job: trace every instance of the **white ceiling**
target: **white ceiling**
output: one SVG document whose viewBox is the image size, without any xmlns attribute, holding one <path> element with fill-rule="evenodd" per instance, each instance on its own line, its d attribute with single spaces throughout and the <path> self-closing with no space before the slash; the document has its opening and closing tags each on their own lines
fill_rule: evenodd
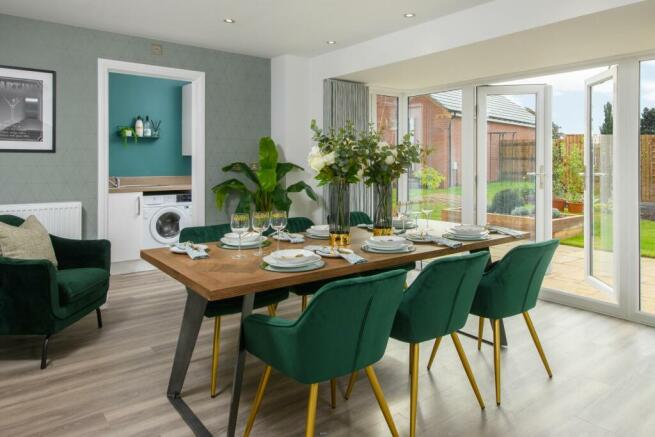
<svg viewBox="0 0 655 437">
<path fill-rule="evenodd" d="M 655 52 L 655 26 L 643 17 L 655 17 L 655 0 L 651 0 L 580 17 L 444 51 L 346 75 L 341 77 L 348 80 L 363 82 L 373 86 L 401 90 L 433 90 L 442 89 L 468 82 L 480 80 L 491 82 L 510 77 L 514 79 L 518 76 L 535 76 L 547 70 L 560 71 L 564 67 L 582 66 L 625 55 L 646 54 L 651 58 Z"/>
<path fill-rule="evenodd" d="M 485 0 L 205 0 L 1 0 L 0 8 L 1 13 L 170 42 L 267 57 L 289 54 L 305 56 L 313 56 L 363 41 L 491 1 Z M 237 21 L 233 24 L 225 24 L 222 19 L 230 17 Z M 416 13 L 416 18 L 408 19 L 402 16 L 408 12 Z M 327 40 L 336 40 L 336 45 L 326 45 Z"/>
</svg>

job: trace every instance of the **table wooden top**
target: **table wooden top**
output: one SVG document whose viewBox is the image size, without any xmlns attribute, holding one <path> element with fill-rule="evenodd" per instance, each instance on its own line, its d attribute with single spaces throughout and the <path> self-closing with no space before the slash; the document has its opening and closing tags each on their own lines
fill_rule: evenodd
<svg viewBox="0 0 655 437">
<path fill-rule="evenodd" d="M 350 247 L 359 255 L 367 259 L 367 263 L 352 265 L 342 258 L 323 258 L 326 264 L 323 268 L 307 272 L 283 273 L 266 271 L 260 267 L 261 259 L 254 255 L 255 250 L 244 250 L 245 259 L 233 260 L 234 250 L 221 249 L 214 243 L 209 243 L 209 259 L 192 260 L 184 254 L 174 254 L 167 248 L 141 250 L 141 258 L 148 262 L 210 301 L 226 299 L 232 297 L 284 287 L 288 287 L 310 282 L 344 276 L 356 273 L 404 265 L 410 262 L 490 247 L 527 238 L 528 233 L 519 238 L 503 235 L 491 234 L 489 240 L 465 242 L 461 247 L 454 249 L 430 243 L 426 244 L 415 244 L 416 250 L 408 253 L 394 254 L 379 254 L 366 252 L 361 249 L 361 244 L 370 237 L 371 233 L 363 229 L 353 228 L 351 232 L 352 243 Z M 279 243 L 281 249 L 293 248 L 297 249 L 310 244 L 323 245 L 328 242 L 306 238 L 304 244 Z M 266 254 L 276 249 L 276 241 L 265 249 Z M 452 223 L 441 222 L 439 227 L 451 227 Z"/>
</svg>

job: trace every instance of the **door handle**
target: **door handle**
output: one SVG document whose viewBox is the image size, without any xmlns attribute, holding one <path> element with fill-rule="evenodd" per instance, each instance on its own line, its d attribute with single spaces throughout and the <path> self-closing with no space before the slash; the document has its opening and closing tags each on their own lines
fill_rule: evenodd
<svg viewBox="0 0 655 437">
<path fill-rule="evenodd" d="M 138 197 L 137 198 L 137 216 L 141 216 L 141 196 L 140 196 Z"/>
<path fill-rule="evenodd" d="M 539 172 L 526 172 L 526 176 L 535 176 L 539 181 L 539 188 L 542 189 L 544 188 L 544 183 L 545 175 L 544 166 L 540 164 Z"/>
</svg>

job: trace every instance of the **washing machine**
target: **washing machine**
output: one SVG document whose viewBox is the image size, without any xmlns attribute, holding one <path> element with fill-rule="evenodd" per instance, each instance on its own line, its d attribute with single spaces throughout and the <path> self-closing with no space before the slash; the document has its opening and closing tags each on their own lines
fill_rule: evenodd
<svg viewBox="0 0 655 437">
<path fill-rule="evenodd" d="M 143 199 L 143 215 L 144 219 L 143 248 L 152 248 L 163 247 L 179 241 L 180 231 L 184 228 L 192 225 L 192 201 L 190 192 L 185 192 L 176 194 L 151 194 L 145 193 Z"/>
</svg>

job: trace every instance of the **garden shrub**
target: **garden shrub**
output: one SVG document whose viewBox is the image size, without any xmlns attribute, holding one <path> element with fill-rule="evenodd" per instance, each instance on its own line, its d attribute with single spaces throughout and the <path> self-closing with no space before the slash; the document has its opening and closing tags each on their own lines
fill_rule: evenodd
<svg viewBox="0 0 655 437">
<path fill-rule="evenodd" d="M 523 206 L 523 201 L 518 191 L 513 189 L 505 189 L 496 193 L 493 198 L 491 206 L 489 208 L 489 212 L 501 214 L 511 214 L 514 209 L 520 206 Z"/>
</svg>

